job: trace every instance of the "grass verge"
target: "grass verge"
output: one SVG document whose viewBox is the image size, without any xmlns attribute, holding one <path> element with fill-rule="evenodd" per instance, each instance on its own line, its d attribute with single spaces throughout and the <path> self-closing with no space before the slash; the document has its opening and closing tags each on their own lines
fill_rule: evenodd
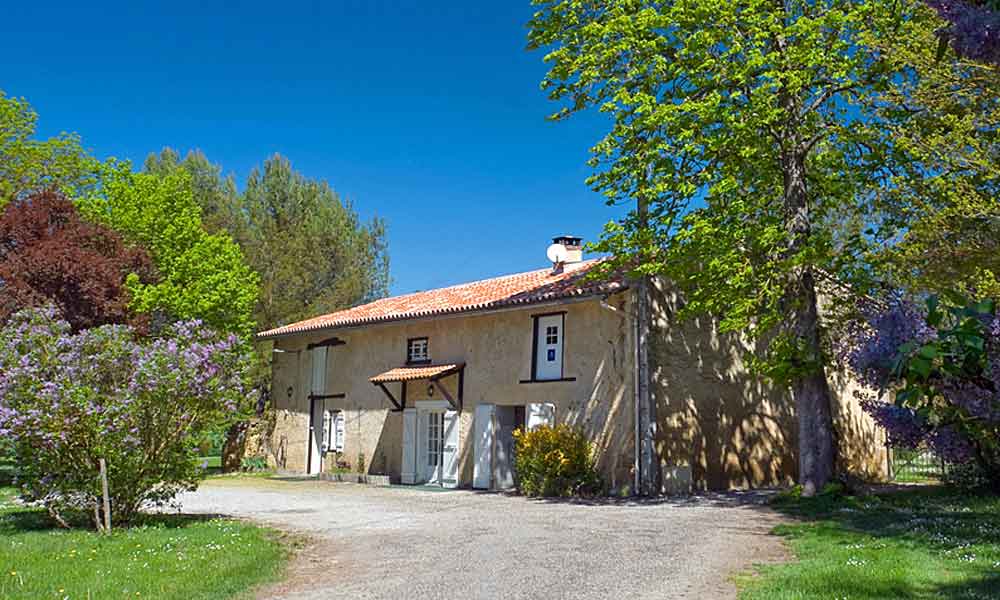
<svg viewBox="0 0 1000 600">
<path fill-rule="evenodd" d="M 779 498 L 773 505 L 777 510 L 796 518 L 798 522 L 776 528 L 776 533 L 785 537 L 797 560 L 787 564 L 761 566 L 756 574 L 739 578 L 741 600 L 878 599 L 1000 599 L 1000 498 L 993 496 L 974 496 L 934 487 L 863 497 L 824 495 L 813 499 Z"/>
<path fill-rule="evenodd" d="M 172 515 L 148 516 L 136 526 L 103 536 L 87 530 L 54 529 L 43 511 L 23 507 L 16 503 L 14 489 L 0 487 L 0 598 L 5 600 L 36 599 L 80 600 L 151 598 L 169 600 L 217 600 L 241 597 L 256 585 L 277 579 L 286 558 L 286 552 L 276 532 L 233 520 Z"/>
</svg>

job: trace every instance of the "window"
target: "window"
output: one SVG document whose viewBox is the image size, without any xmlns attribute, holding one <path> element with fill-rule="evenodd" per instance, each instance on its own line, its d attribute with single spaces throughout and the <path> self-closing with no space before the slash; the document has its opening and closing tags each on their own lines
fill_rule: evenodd
<svg viewBox="0 0 1000 600">
<path fill-rule="evenodd" d="M 412 338 L 407 341 L 407 364 L 417 364 L 430 362 L 428 346 L 428 338 L 423 337 L 421 338 Z"/>
<path fill-rule="evenodd" d="M 535 337 L 533 345 L 532 381 L 558 380 L 563 379 L 564 313 L 557 314 L 539 315 L 534 317 L 534 327 Z"/>
<path fill-rule="evenodd" d="M 343 411 L 337 410 L 326 410 L 324 413 L 324 441 L 323 439 L 324 452 L 343 452 L 344 444 L 344 415 Z"/>
</svg>

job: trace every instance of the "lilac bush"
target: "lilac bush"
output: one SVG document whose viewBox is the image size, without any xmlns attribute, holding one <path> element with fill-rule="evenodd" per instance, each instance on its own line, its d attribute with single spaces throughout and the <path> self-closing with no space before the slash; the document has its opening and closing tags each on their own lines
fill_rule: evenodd
<svg viewBox="0 0 1000 600">
<path fill-rule="evenodd" d="M 1000 5 L 996 0 L 965 1 L 961 0 L 926 0 L 928 5 L 936 11 L 949 24 L 941 33 L 945 41 L 949 42 L 959 56 L 994 64 L 1000 64 Z"/>
<path fill-rule="evenodd" d="M 243 343 L 234 336 L 223 337 L 195 322 L 175 324 L 153 339 L 142 339 L 127 325 L 109 325 L 74 333 L 53 308 L 25 310 L 15 315 L 0 332 L 0 436 L 9 440 L 16 459 L 18 484 L 25 498 L 43 504 L 58 521 L 65 525 L 64 512 L 84 510 L 101 528 L 99 458 L 107 462 L 112 510 L 115 522 L 129 522 L 144 505 L 168 503 L 178 492 L 194 488 L 206 473 L 195 461 L 196 442 L 205 432 L 239 419 L 245 411 L 245 384 L 250 361 Z"/>
<path fill-rule="evenodd" d="M 839 350 L 841 360 L 866 384 L 878 393 L 862 398 L 862 406 L 887 433 L 891 445 L 903 448 L 926 447 L 951 464 L 977 464 L 989 483 L 1000 491 L 1000 321 L 993 302 L 964 302 L 942 308 L 933 297 L 924 310 L 902 300 L 893 301 L 883 308 L 870 310 L 845 339 Z"/>
</svg>

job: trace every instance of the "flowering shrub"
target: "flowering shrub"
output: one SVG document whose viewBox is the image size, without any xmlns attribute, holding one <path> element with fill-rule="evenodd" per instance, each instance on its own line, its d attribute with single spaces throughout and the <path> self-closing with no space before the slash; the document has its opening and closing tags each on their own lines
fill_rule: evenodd
<svg viewBox="0 0 1000 600">
<path fill-rule="evenodd" d="M 165 504 L 182 490 L 193 489 L 206 474 L 195 459 L 198 440 L 207 432 L 241 416 L 244 402 L 244 381 L 250 359 L 236 336 L 221 337 L 192 321 L 167 327 L 156 339 L 140 340 L 128 325 L 107 325 L 73 334 L 69 325 L 52 308 L 27 310 L 15 314 L 0 334 L 0 436 L 9 440 L 14 452 L 18 485 L 26 498 L 43 504 L 64 527 L 64 510 L 85 510 L 101 528 L 99 458 L 107 463 L 112 512 L 116 522 L 128 522 L 144 504 Z"/>
<path fill-rule="evenodd" d="M 976 464 L 993 487 L 1000 490 L 1000 321 L 993 302 L 965 302 L 943 308 L 933 297 L 924 311 L 899 300 L 882 310 L 872 311 L 864 323 L 858 326 L 842 351 L 845 362 L 866 384 L 880 391 L 876 396 L 863 398 L 862 405 L 887 432 L 891 446 L 907 448 L 926 446 L 951 464 Z M 891 394 L 892 402 L 884 400 Z"/>
<path fill-rule="evenodd" d="M 967 58 L 996 64 L 1000 62 L 1000 3 L 995 0 L 926 0 L 928 5 L 937 11 L 940 17 L 948 23 L 941 33 L 943 41 L 950 43 L 958 55 Z"/>
<path fill-rule="evenodd" d="M 515 448 L 514 458 L 516 483 L 521 492 L 529 496 L 568 496 L 580 494 L 595 493 L 600 489 L 601 483 L 595 467 L 592 445 L 583 433 L 566 425 L 541 426 L 529 431 L 519 429 L 514 432 Z"/>
</svg>

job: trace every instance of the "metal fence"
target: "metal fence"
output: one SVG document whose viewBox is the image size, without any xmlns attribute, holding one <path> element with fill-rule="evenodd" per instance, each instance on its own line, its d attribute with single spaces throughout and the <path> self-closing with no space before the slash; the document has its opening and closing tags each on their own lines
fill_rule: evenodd
<svg viewBox="0 0 1000 600">
<path fill-rule="evenodd" d="M 941 480 L 945 474 L 947 467 L 944 461 L 925 448 L 916 449 L 891 449 L 889 455 L 889 474 L 892 481 L 903 483 L 914 483 Z"/>
</svg>

